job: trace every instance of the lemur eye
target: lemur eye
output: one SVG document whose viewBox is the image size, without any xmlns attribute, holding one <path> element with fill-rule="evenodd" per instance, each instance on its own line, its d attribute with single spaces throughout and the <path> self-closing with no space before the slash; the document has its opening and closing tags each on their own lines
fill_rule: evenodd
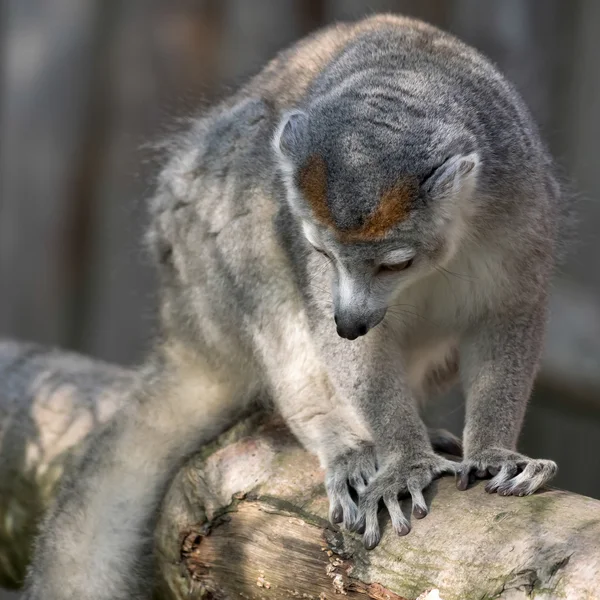
<svg viewBox="0 0 600 600">
<path fill-rule="evenodd" d="M 383 264 L 379 266 L 378 272 L 386 273 L 399 272 L 404 270 L 408 268 L 412 265 L 414 259 L 410 259 L 399 263 L 393 264 Z"/>
<path fill-rule="evenodd" d="M 329 254 L 325 251 L 315 246 L 313 246 L 314 250 L 317 252 L 330 259 L 330 258 Z"/>
</svg>

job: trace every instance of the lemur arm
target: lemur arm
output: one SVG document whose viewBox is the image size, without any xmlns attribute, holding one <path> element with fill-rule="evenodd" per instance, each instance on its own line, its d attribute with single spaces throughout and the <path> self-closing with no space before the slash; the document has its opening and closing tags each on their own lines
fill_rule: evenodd
<svg viewBox="0 0 600 600">
<path fill-rule="evenodd" d="M 473 327 L 462 344 L 461 359 L 462 378 L 467 398 L 466 423 L 464 434 L 465 458 L 458 483 L 460 489 L 467 489 L 469 477 L 495 475 L 485 489 L 505 495 L 524 495 L 532 493 L 554 476 L 557 468 L 553 461 L 531 459 L 516 452 L 517 441 L 541 355 L 546 317 L 545 302 L 536 305 L 520 307 L 509 314 L 500 314 L 482 320 Z"/>
</svg>

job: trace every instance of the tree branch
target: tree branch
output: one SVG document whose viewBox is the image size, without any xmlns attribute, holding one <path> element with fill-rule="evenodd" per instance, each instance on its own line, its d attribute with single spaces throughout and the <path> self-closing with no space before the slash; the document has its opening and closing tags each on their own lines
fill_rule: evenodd
<svg viewBox="0 0 600 600">
<path fill-rule="evenodd" d="M 357 536 L 340 531 L 326 522 L 327 507 L 322 474 L 315 459 L 304 452 L 281 423 L 260 415 L 243 422 L 193 458 L 177 475 L 166 496 L 155 534 L 158 581 L 157 597 L 168 599 L 198 598 L 227 599 L 335 598 L 340 597 L 380 600 L 414 599 L 428 590 L 438 590 L 442 600 L 598 597 L 596 585 L 600 578 L 600 501 L 553 489 L 524 499 L 485 494 L 481 484 L 466 492 L 457 492 L 450 477 L 435 483 L 428 494 L 432 514 L 414 524 L 408 537 L 396 537 L 382 514 L 384 534 L 380 547 L 366 553 Z M 0 477 L 0 582 L 16 584 L 22 575 L 35 520 L 48 501 L 70 454 L 85 447 L 85 436 L 117 410 L 121 396 L 134 377 L 130 372 L 73 355 L 7 343 L 0 345 Z"/>
</svg>

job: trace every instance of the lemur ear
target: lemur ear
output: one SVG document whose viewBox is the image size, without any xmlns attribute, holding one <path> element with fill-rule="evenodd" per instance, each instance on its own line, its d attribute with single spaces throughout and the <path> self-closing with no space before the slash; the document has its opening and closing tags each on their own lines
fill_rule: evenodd
<svg viewBox="0 0 600 600">
<path fill-rule="evenodd" d="M 465 155 L 455 155 L 449 158 L 429 175 L 422 184 L 423 189 L 433 195 L 445 195 L 454 194 L 460 192 L 468 192 L 473 190 L 479 170 L 480 162 L 479 154 L 476 152 Z"/>
<path fill-rule="evenodd" d="M 308 129 L 309 119 L 308 114 L 302 111 L 297 110 L 288 113 L 284 115 L 275 133 L 273 140 L 273 144 L 276 151 L 285 157 L 291 159 L 300 157 L 304 152 L 308 143 Z"/>
</svg>

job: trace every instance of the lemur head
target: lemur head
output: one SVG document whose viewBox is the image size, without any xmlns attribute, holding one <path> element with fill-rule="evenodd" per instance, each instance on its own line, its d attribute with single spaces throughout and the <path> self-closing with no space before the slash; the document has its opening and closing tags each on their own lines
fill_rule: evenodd
<svg viewBox="0 0 600 600">
<path fill-rule="evenodd" d="M 395 122 L 393 112 L 374 119 L 367 109 L 367 119 L 355 104 L 315 105 L 305 111 L 293 111 L 283 116 L 273 140 L 277 160 L 286 185 L 288 201 L 311 247 L 333 265 L 332 294 L 337 331 L 343 338 L 354 339 L 365 334 L 382 320 L 397 291 L 450 260 L 468 230 L 464 225 L 468 216 L 479 168 L 479 159 L 470 135 L 461 127 L 438 120 L 402 117 Z"/>
</svg>

